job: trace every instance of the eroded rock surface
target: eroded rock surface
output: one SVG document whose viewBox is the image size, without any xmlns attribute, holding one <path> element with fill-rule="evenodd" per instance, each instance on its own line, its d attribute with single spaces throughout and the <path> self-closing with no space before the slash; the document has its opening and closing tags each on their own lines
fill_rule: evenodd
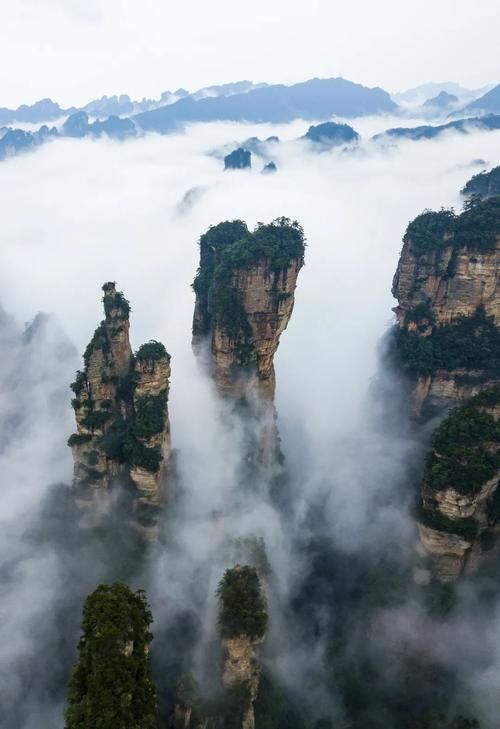
<svg viewBox="0 0 500 729">
<path fill-rule="evenodd" d="M 161 343 L 153 341 L 141 346 L 134 356 L 129 339 L 129 304 L 121 292 L 117 292 L 114 283 L 110 282 L 103 285 L 105 318 L 96 330 L 84 354 L 84 369 L 78 372 L 72 387 L 75 396 L 72 402 L 78 431 L 69 438 L 74 460 L 74 484 L 83 502 L 107 490 L 116 481 L 132 487 L 137 493 L 136 505 L 139 512 L 149 505 L 157 506 L 168 494 L 168 471 L 171 450 L 168 411 L 168 399 L 170 368 L 170 357 Z M 145 513 L 143 522 L 149 519 Z"/>
<path fill-rule="evenodd" d="M 484 391 L 461 407 L 451 412 L 434 433 L 432 448 L 426 465 L 418 527 L 420 540 L 420 554 L 426 561 L 429 574 L 444 582 L 453 581 L 463 574 L 472 574 L 493 555 L 498 556 L 498 538 L 500 531 L 500 387 L 495 387 Z"/>
<path fill-rule="evenodd" d="M 293 309 L 298 274 L 304 262 L 304 238 L 301 226 L 281 217 L 268 225 L 259 224 L 252 233 L 242 221 L 225 222 L 211 228 L 200 238 L 200 266 L 193 286 L 196 296 L 193 330 L 193 348 L 200 357 L 204 355 L 220 394 L 242 404 L 253 412 L 262 427 L 258 440 L 259 461 L 271 462 L 276 446 L 274 403 L 275 383 L 274 358 L 282 334 L 289 322 Z"/>
<path fill-rule="evenodd" d="M 416 218 L 408 227 L 392 290 L 399 305 L 395 308 L 399 329 L 394 338 L 396 359 L 400 368 L 410 376 L 412 408 L 419 415 L 427 409 L 465 400 L 500 381 L 500 294 L 499 275 L 500 253 L 500 196 L 483 201 L 473 201 L 461 215 L 457 216 L 452 211 L 426 212 Z"/>
</svg>

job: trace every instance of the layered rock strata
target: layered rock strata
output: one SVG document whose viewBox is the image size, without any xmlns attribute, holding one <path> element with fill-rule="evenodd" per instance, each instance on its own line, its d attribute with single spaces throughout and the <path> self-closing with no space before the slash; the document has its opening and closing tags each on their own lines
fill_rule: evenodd
<svg viewBox="0 0 500 729">
<path fill-rule="evenodd" d="M 196 300 L 193 324 L 193 348 L 198 355 L 206 354 L 218 391 L 223 397 L 231 398 L 254 413 L 263 428 L 258 438 L 258 459 L 262 464 L 271 462 L 276 449 L 277 435 L 275 429 L 274 399 L 275 387 L 274 357 L 282 334 L 289 322 L 293 309 L 298 274 L 303 265 L 305 244 L 303 232 L 300 226 L 285 218 L 280 218 L 267 225 L 259 224 L 252 233 L 242 221 L 225 222 L 211 228 L 200 238 L 200 265 L 193 285 L 196 295 Z"/>
<path fill-rule="evenodd" d="M 500 297 L 499 274 L 500 252 L 500 196 L 482 202 L 474 201 L 458 216 L 451 211 L 425 212 L 408 225 L 392 291 L 399 304 L 395 309 L 399 328 L 394 338 L 395 353 L 399 366 L 410 376 L 412 408 L 419 415 L 428 408 L 465 400 L 487 387 L 500 382 Z"/>
<path fill-rule="evenodd" d="M 485 391 L 451 413 L 434 432 L 432 449 L 427 460 L 418 523 L 420 542 L 419 551 L 424 560 L 424 571 L 418 571 L 427 580 L 431 575 L 443 582 L 453 581 L 463 574 L 473 574 L 489 557 L 498 556 L 500 528 L 500 386 Z"/>
<path fill-rule="evenodd" d="M 167 475 L 171 451 L 168 412 L 168 400 L 170 369 L 170 357 L 161 343 L 153 341 L 141 346 L 134 356 L 129 339 L 129 304 L 121 292 L 116 291 L 115 283 L 110 282 L 103 285 L 104 319 L 96 330 L 84 354 L 84 369 L 78 372 L 71 387 L 75 396 L 72 403 L 75 412 L 77 431 L 69 440 L 74 460 L 74 484 L 81 493 L 90 494 L 105 491 L 116 481 L 130 485 L 137 491 L 137 505 L 156 505 L 168 495 Z"/>
</svg>

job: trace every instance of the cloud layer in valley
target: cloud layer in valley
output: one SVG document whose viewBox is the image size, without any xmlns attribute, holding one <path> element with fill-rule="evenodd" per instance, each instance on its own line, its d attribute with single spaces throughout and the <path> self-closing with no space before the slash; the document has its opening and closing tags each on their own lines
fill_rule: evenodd
<svg viewBox="0 0 500 729">
<path fill-rule="evenodd" d="M 157 641 L 189 607 L 200 639 L 186 662 L 204 672 L 205 651 L 215 631 L 215 590 L 235 539 L 252 535 L 265 538 L 274 581 L 271 644 L 283 647 L 272 668 L 291 685 L 300 687 L 307 671 L 321 673 L 325 647 L 320 641 L 312 648 L 283 607 L 307 575 L 310 565 L 300 547 L 317 531 L 343 553 L 384 555 L 398 543 L 402 561 L 410 562 L 415 536 L 408 509 L 412 494 L 400 486 L 420 446 L 406 429 L 400 390 L 379 369 L 379 343 L 391 322 L 391 282 L 407 222 L 426 207 L 460 206 L 459 189 L 478 168 L 478 157 L 497 165 L 500 155 L 500 134 L 477 133 L 385 148 L 363 143 L 357 151 L 315 154 L 301 141 L 276 147 L 277 175 L 261 176 L 259 163 L 251 171 L 223 172 L 221 161 L 208 153 L 230 141 L 276 134 L 283 140 L 295 140 L 308 126 L 300 122 L 281 127 L 222 124 L 193 126 L 181 135 L 144 137 L 122 144 L 105 140 L 65 140 L 1 164 L 0 193 L 3 203 L 0 302 L 16 321 L 2 320 L 0 383 L 8 394 L 0 407 L 0 467 L 2 474 L 2 546 L 6 595 L 0 676 L 8 676 L 10 700 L 29 699 L 22 729 L 30 729 L 40 708 L 36 685 L 26 690 L 22 671 L 55 629 L 49 614 L 62 588 L 61 573 L 71 555 L 38 551 L 27 534 L 34 522 L 43 520 L 42 507 L 50 484 L 71 481 L 71 458 L 65 444 L 73 426 L 68 384 L 101 316 L 101 284 L 113 279 L 131 302 L 132 347 L 152 338 L 162 340 L 172 356 L 170 419 L 184 495 L 167 528 L 171 546 L 157 554 L 143 576 L 154 607 Z M 190 287 L 198 264 L 197 238 L 213 223 L 240 217 L 251 225 L 283 215 L 299 220 L 308 240 L 306 265 L 300 274 L 293 316 L 276 356 L 278 423 L 290 478 L 290 509 L 283 515 L 263 496 L 237 494 L 236 479 L 242 434 L 215 396 L 210 382 L 195 364 L 190 345 L 194 295 Z M 468 638 L 446 657 L 455 665 L 465 665 L 469 657 L 477 668 L 472 683 L 478 697 L 491 692 L 491 672 L 499 653 L 477 657 Z M 424 622 L 418 606 L 407 605 L 394 619 L 401 640 L 419 625 L 430 636 L 437 628 Z M 50 314 L 41 341 L 23 344 L 22 323 L 31 321 L 40 310 Z M 361 119 L 355 126 L 365 139 L 392 124 L 386 119 Z M 341 709 L 320 687 L 317 699 L 327 713 Z M 42 716 L 50 717 L 60 708 L 45 700 Z M 460 622 L 466 634 L 471 625 L 468 612 Z M 490 616 L 489 629 L 493 635 L 496 618 Z M 290 629 L 295 629 L 296 644 L 290 644 Z M 321 503 L 322 519 L 313 515 Z"/>
</svg>

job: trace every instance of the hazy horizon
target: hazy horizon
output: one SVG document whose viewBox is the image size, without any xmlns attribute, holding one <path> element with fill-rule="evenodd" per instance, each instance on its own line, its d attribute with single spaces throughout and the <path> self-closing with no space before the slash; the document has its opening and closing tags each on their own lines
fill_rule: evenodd
<svg viewBox="0 0 500 729">
<path fill-rule="evenodd" d="M 375 5 L 364 0 L 353 6 L 333 6 L 325 0 L 314 0 L 306 5 L 276 0 L 271 4 L 258 0 L 247 13 L 236 14 L 230 0 L 214 0 L 210 5 L 192 1 L 173 8 L 153 0 L 136 5 L 129 0 L 28 0 L 16 6 L 1 0 L 0 54 L 1 106 L 16 106 L 49 97 L 66 106 L 79 105 L 104 95 L 128 94 L 133 98 L 158 98 L 162 91 L 183 87 L 191 90 L 244 79 L 259 82 L 291 84 L 314 77 L 341 77 L 368 86 L 380 86 L 393 94 L 430 81 L 456 81 L 467 88 L 478 89 L 495 82 L 495 72 L 500 66 L 496 24 L 490 21 L 498 8 L 496 0 L 482 0 L 480 11 L 473 12 L 465 0 L 443 0 L 438 4 L 425 0 L 416 6 L 403 5 L 395 0 L 383 0 Z"/>
</svg>

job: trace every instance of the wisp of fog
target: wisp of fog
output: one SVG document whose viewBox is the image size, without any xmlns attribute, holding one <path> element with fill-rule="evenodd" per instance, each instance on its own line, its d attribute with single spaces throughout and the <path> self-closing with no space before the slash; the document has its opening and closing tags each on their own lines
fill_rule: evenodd
<svg viewBox="0 0 500 729">
<path fill-rule="evenodd" d="M 342 714 L 342 702 L 320 680 L 327 647 L 288 607 L 307 583 L 312 561 L 304 545 L 323 539 L 353 566 L 367 553 L 373 565 L 389 558 L 408 568 L 417 538 L 410 510 L 413 494 L 403 486 L 412 462 L 417 462 L 423 445 L 409 426 L 402 390 L 381 365 L 382 340 L 392 321 L 391 282 L 407 223 L 425 208 L 461 207 L 459 191 L 472 174 L 500 159 L 499 133 L 450 134 L 435 140 L 382 145 L 363 140 L 356 150 L 316 152 L 299 138 L 308 128 L 300 121 L 284 126 L 229 124 L 196 125 L 170 136 L 149 135 L 126 142 L 64 139 L 0 164 L 3 239 L 0 275 L 0 472 L 2 476 L 0 704 L 15 717 L 7 729 L 62 727 L 62 697 L 45 680 L 50 673 L 67 680 L 67 658 L 57 658 L 62 603 L 71 591 L 91 590 L 103 575 L 91 549 L 83 563 L 72 564 L 71 546 L 60 550 L 36 539 L 39 530 L 64 530 L 64 525 L 45 522 L 47 501 L 55 484 L 72 483 L 71 453 L 65 444 L 74 426 L 68 386 L 81 362 L 80 356 L 101 318 L 101 284 L 112 279 L 131 302 L 131 346 L 154 338 L 163 341 L 173 360 L 169 407 L 172 436 L 182 488 L 178 504 L 165 515 L 167 542 L 157 548 L 135 581 L 147 590 L 153 607 L 155 640 L 178 650 L 171 628 L 183 619 L 196 626 L 197 641 L 186 655 L 175 657 L 181 668 L 194 671 L 201 682 L 211 672 L 207 663 L 216 630 L 216 584 L 246 538 L 263 539 L 272 575 L 268 669 L 320 713 Z M 306 264 L 299 277 L 293 315 L 276 355 L 278 425 L 288 476 L 287 507 L 279 512 L 263 488 L 241 495 L 235 486 L 243 434 L 193 355 L 190 344 L 194 297 L 191 286 L 198 264 L 198 238 L 212 223 L 239 218 L 251 226 L 284 215 L 300 222 L 307 237 Z M 399 611 L 379 614 L 369 650 L 398 654 L 398 645 L 420 643 L 430 655 L 462 673 L 464 686 L 487 719 L 495 711 L 493 675 L 500 667 L 499 610 L 481 616 L 473 595 L 463 595 L 463 608 L 445 632 L 423 613 L 411 590 Z M 227 171 L 213 151 L 252 136 L 281 138 L 272 153 L 279 172 L 264 176 L 257 158 L 251 170 Z M 376 117 L 353 122 L 365 140 L 393 124 L 391 119 Z M 315 623 L 331 620 L 342 597 L 334 591 L 327 598 L 329 614 L 318 606 Z M 63 627 L 74 638 L 69 664 L 75 660 L 80 604 Z M 389 686 L 397 672 L 397 659 L 383 671 Z M 353 629 L 352 652 L 366 640 Z M 80 574 L 77 590 L 64 576 Z"/>
</svg>

